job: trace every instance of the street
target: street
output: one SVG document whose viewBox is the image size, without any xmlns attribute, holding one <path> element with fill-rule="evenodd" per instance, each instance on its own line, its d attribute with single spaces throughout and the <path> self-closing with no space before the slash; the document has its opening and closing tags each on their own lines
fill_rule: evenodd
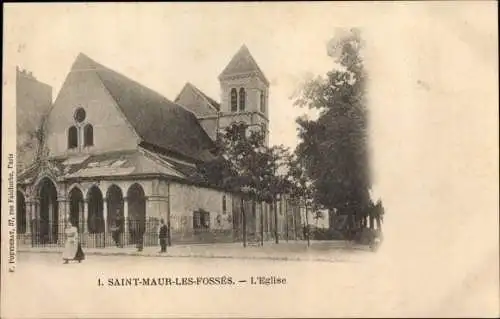
<svg viewBox="0 0 500 319">
<path fill-rule="evenodd" d="M 384 261 L 383 255 L 364 254 L 362 258 L 333 262 L 253 260 L 202 258 L 166 258 L 122 256 L 87 256 L 87 260 L 81 263 L 62 264 L 59 254 L 45 253 L 19 253 L 16 271 L 8 274 L 7 292 L 3 297 L 3 313 L 5 318 L 36 317 L 82 317 L 93 316 L 106 317 L 150 315 L 160 317 L 170 316 L 174 317 L 199 315 L 208 316 L 269 316 L 273 314 L 283 316 L 391 316 L 418 315 L 432 310 L 442 300 L 435 288 L 426 295 L 421 294 L 429 283 L 420 276 L 408 276 L 405 269 Z M 167 285 L 159 279 L 167 277 L 182 284 L 182 278 L 199 278 L 201 284 Z M 231 277 L 234 284 L 214 285 L 203 277 Z M 149 286 L 133 284 L 133 278 L 147 279 Z M 263 276 L 267 277 L 268 285 L 250 284 Z M 286 283 L 276 283 L 276 278 L 285 279 Z M 431 274 L 426 274 L 427 279 L 432 279 Z M 98 280 L 104 285 L 99 287 Z"/>
</svg>

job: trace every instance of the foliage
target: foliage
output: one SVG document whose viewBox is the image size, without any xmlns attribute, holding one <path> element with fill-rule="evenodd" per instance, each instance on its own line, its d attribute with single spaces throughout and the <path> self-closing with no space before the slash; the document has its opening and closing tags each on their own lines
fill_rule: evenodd
<svg viewBox="0 0 500 319">
<path fill-rule="evenodd" d="M 286 180 L 278 174 L 286 164 L 286 159 L 289 152 L 285 147 L 281 146 L 268 147 L 264 145 L 265 138 L 260 130 L 249 130 L 245 124 L 239 123 L 233 123 L 218 135 L 217 144 L 218 157 L 213 161 L 205 163 L 200 166 L 203 175 L 206 181 L 214 185 L 235 191 L 242 191 L 252 199 L 272 202 L 281 191 L 286 187 Z"/>
<path fill-rule="evenodd" d="M 367 111 L 365 97 L 366 74 L 363 65 L 362 52 L 363 44 L 359 31 L 351 30 L 348 34 L 332 39 L 329 44 L 328 53 L 340 66 L 327 73 L 325 77 L 318 77 L 306 83 L 295 100 L 295 105 L 319 110 L 319 118 L 315 120 L 310 120 L 305 117 L 298 118 L 300 144 L 296 148 L 297 157 L 304 166 L 315 190 L 313 196 L 315 201 L 327 208 L 336 209 L 341 213 L 346 213 L 360 218 L 366 214 L 370 204 L 369 191 L 371 186 L 370 181 L 368 161 L 367 132 Z"/>
</svg>

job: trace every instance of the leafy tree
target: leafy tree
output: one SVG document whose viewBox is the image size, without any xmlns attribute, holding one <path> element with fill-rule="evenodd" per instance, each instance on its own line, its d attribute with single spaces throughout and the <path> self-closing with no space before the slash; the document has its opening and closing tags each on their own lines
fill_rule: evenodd
<svg viewBox="0 0 500 319">
<path fill-rule="evenodd" d="M 315 190 L 314 198 L 318 203 L 331 210 L 336 209 L 342 214 L 348 214 L 351 218 L 351 228 L 367 216 L 370 203 L 369 190 L 371 186 L 368 162 L 367 133 L 367 111 L 365 93 L 366 74 L 363 64 L 362 52 L 363 42 L 358 30 L 351 30 L 346 34 L 332 39 L 328 46 L 328 54 L 340 65 L 322 77 L 318 77 L 306 83 L 295 99 L 295 105 L 319 110 L 319 118 L 315 120 L 310 120 L 305 117 L 298 118 L 300 144 L 296 148 L 297 157 L 304 163 L 308 176 L 312 180 Z"/>
<path fill-rule="evenodd" d="M 243 235 L 244 245 L 246 245 L 246 220 L 244 208 L 244 199 L 251 199 L 253 216 L 255 216 L 256 202 L 275 203 L 278 194 L 282 192 L 286 186 L 285 179 L 278 174 L 289 151 L 282 146 L 266 147 L 264 143 L 266 137 L 258 130 L 247 131 L 246 124 L 234 123 L 219 134 L 217 141 L 217 150 L 218 156 L 215 160 L 200 165 L 200 170 L 206 182 L 233 191 L 243 193 L 241 197 L 241 206 L 243 210 Z M 261 219 L 261 242 L 263 239 L 262 217 Z M 274 208 L 276 221 L 276 210 Z"/>
</svg>

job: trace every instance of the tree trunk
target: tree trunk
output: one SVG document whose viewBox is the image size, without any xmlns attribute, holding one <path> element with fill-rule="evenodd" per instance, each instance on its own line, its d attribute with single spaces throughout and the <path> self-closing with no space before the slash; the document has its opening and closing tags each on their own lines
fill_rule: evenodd
<svg viewBox="0 0 500 319">
<path fill-rule="evenodd" d="M 275 230 L 275 241 L 277 245 L 279 242 L 278 224 L 278 215 L 277 204 L 276 199 L 273 203 L 274 210 Z"/>
<path fill-rule="evenodd" d="M 263 246 L 264 242 L 264 209 L 263 204 L 261 201 L 260 208 L 261 206 L 260 212 L 261 210 L 260 219 L 260 228 L 261 246 Z"/>
<path fill-rule="evenodd" d="M 306 229 L 306 233 L 307 245 L 309 248 L 310 244 L 310 236 L 308 216 L 308 208 L 306 204 L 305 207 L 305 213 Z"/>
<path fill-rule="evenodd" d="M 242 195 L 241 200 L 241 211 L 242 219 L 243 243 L 243 247 L 246 247 L 247 245 L 247 238 L 246 221 L 246 217 L 244 205 L 244 199 Z"/>
<path fill-rule="evenodd" d="M 252 206 L 252 213 L 251 217 L 253 218 L 251 233 L 253 234 L 253 241 L 256 241 L 257 233 L 256 213 L 256 203 L 255 199 L 252 198 L 251 202 Z"/>
<path fill-rule="evenodd" d="M 285 217 L 286 235 L 286 240 L 288 243 L 289 237 L 289 227 L 288 208 L 288 202 L 285 198 L 284 204 L 285 202 L 285 211 L 284 213 Z"/>
</svg>

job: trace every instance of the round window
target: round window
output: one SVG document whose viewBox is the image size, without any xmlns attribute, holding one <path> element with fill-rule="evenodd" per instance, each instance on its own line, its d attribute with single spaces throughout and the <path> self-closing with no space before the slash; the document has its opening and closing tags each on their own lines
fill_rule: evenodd
<svg viewBox="0 0 500 319">
<path fill-rule="evenodd" d="M 79 108 L 75 111 L 74 118 L 76 122 L 80 123 L 84 121 L 86 117 L 86 113 L 84 109 L 83 108 Z"/>
</svg>

